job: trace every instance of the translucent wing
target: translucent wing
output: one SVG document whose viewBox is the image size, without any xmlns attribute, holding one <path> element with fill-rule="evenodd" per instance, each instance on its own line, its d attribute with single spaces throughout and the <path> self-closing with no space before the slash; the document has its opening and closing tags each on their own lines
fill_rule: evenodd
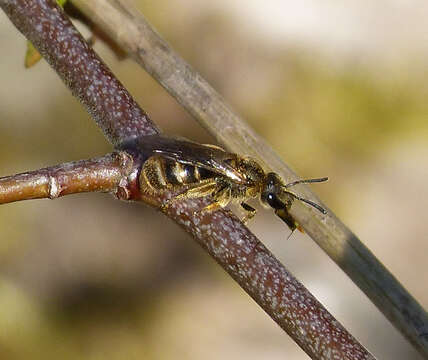
<svg viewBox="0 0 428 360">
<path fill-rule="evenodd" d="M 245 183 L 246 179 L 244 175 L 238 172 L 230 163 L 237 159 L 237 155 L 232 153 L 227 152 L 218 147 L 200 144 L 183 138 L 177 138 L 160 135 L 152 135 L 134 139 L 119 146 L 120 149 L 125 149 L 136 147 L 139 149 L 145 158 L 155 155 L 161 156 L 178 162 L 203 168 L 215 173 L 225 176 L 239 183 Z"/>
</svg>

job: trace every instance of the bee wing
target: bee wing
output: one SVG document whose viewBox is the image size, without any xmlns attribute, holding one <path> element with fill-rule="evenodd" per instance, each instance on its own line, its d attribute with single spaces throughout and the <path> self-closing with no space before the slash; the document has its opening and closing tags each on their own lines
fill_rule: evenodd
<svg viewBox="0 0 428 360">
<path fill-rule="evenodd" d="M 137 145 L 145 156 L 159 155 L 164 157 L 184 164 L 196 166 L 227 177 L 239 183 L 245 183 L 246 179 L 244 175 L 237 171 L 230 163 L 237 158 L 236 154 L 227 152 L 218 147 L 209 145 L 204 145 L 182 138 L 167 137 L 162 135 L 153 135 L 142 137 L 137 139 Z"/>
<path fill-rule="evenodd" d="M 158 149 L 154 149 L 154 153 L 176 161 L 185 164 L 197 166 L 213 172 L 227 177 L 237 182 L 242 183 L 246 182 L 245 176 L 236 170 L 229 162 L 236 159 L 236 155 L 225 151 L 220 148 L 204 145 L 181 139 L 175 139 L 173 138 L 169 144 L 169 145 Z"/>
</svg>

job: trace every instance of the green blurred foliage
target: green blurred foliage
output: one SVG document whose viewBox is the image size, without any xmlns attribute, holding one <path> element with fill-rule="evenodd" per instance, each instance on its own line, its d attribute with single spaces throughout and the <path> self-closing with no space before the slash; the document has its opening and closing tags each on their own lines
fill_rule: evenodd
<svg viewBox="0 0 428 360">
<path fill-rule="evenodd" d="M 298 164 L 301 157 L 305 162 L 320 147 L 330 161 L 337 157 L 350 160 L 355 159 L 367 161 L 395 141 L 418 134 L 421 138 L 426 138 L 428 129 L 427 115 L 428 109 L 425 99 L 427 95 L 414 79 L 402 78 L 377 80 L 361 70 L 353 71 L 347 68 L 338 71 L 334 71 L 321 62 L 309 61 L 305 58 L 294 57 L 290 63 L 290 53 L 282 60 L 287 68 L 278 75 L 277 87 L 264 98 L 251 115 L 253 125 L 268 138 L 272 140 L 285 157 Z M 320 156 L 316 156 L 304 168 L 315 166 Z"/>
</svg>

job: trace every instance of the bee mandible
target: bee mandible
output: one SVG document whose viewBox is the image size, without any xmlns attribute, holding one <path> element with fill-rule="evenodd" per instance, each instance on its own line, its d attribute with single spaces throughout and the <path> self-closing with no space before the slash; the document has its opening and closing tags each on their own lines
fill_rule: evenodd
<svg viewBox="0 0 428 360">
<path fill-rule="evenodd" d="M 286 184 L 279 175 L 273 172 L 265 172 L 259 163 L 251 158 L 228 152 L 215 145 L 201 144 L 180 138 L 167 137 L 163 135 L 151 135 L 131 140 L 119 146 L 121 150 L 137 149 L 144 156 L 144 161 L 139 178 L 140 191 L 154 194 L 170 190 L 180 190 L 181 192 L 162 205 L 164 210 L 174 202 L 183 199 L 199 198 L 209 196 L 214 200 L 200 211 L 214 211 L 225 207 L 232 202 L 237 202 L 245 210 L 246 214 L 242 220 L 245 223 L 256 215 L 256 209 L 246 203 L 248 199 L 258 197 L 264 206 L 273 208 L 275 212 L 289 227 L 293 231 L 301 228 L 288 211 L 293 201 L 297 199 L 311 206 L 325 215 L 326 210 L 319 205 L 294 193 L 291 188 L 298 184 L 322 182 L 327 181 L 327 177 L 313 179 L 297 180 Z"/>
</svg>

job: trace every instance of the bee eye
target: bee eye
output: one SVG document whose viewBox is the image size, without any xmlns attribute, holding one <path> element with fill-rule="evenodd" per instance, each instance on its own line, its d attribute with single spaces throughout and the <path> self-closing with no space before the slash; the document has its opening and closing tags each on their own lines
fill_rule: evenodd
<svg viewBox="0 0 428 360">
<path fill-rule="evenodd" d="M 277 187 L 278 186 L 282 186 L 282 183 L 281 178 L 275 173 L 271 172 L 267 174 L 266 179 L 266 186 L 269 188 Z"/>
<path fill-rule="evenodd" d="M 273 173 L 269 173 L 267 176 L 267 182 L 266 180 L 267 187 L 270 187 L 275 185 L 275 177 Z"/>
<path fill-rule="evenodd" d="M 281 209 L 285 208 L 285 204 L 279 200 L 275 193 L 268 193 L 266 197 L 266 200 L 267 202 L 272 208 L 277 209 Z"/>
</svg>

